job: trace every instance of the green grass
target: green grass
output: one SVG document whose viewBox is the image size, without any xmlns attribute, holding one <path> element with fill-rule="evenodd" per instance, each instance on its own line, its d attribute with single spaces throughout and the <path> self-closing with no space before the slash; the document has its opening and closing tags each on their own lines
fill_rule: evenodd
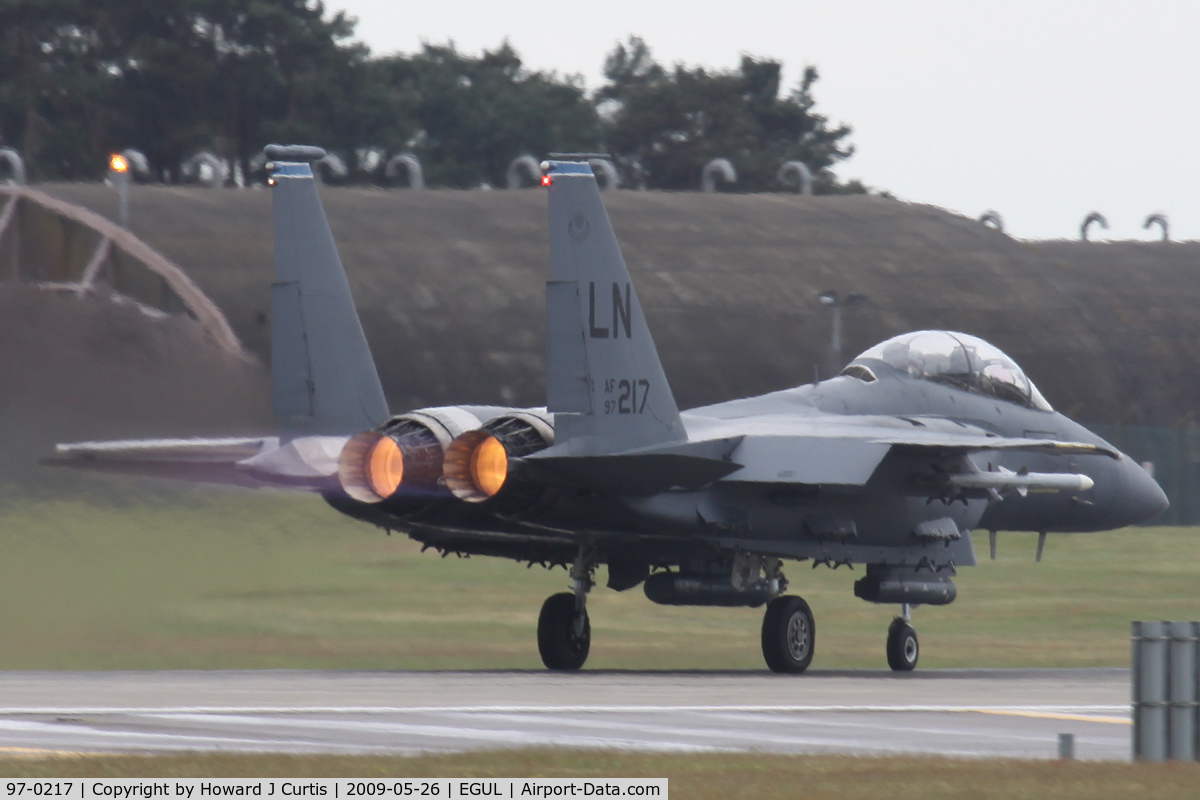
<svg viewBox="0 0 1200 800">
<path fill-rule="evenodd" d="M 566 575 L 490 558 L 442 559 L 407 540 L 343 518 L 314 497 L 231 491 L 148 492 L 134 499 L 122 489 L 117 499 L 105 500 L 93 490 L 82 499 L 0 494 L 0 669 L 324 668 L 421 669 L 540 668 L 534 634 L 538 609 L 546 595 L 566 589 Z M 958 600 L 950 607 L 917 609 L 924 667 L 1127 666 L 1130 619 L 1200 619 L 1200 554 L 1196 529 L 1145 528 L 1102 534 L 1050 537 L 1043 563 L 1034 564 L 1035 536 L 1001 533 L 999 561 L 988 562 L 986 538 L 979 543 L 980 567 L 960 571 Z M 758 637 L 761 609 L 662 608 L 647 601 L 638 588 L 621 594 L 599 587 L 588 602 L 594 631 L 589 668 L 668 669 L 762 669 Z M 882 668 L 885 629 L 896 608 L 867 604 L 852 596 L 851 584 L 861 573 L 791 564 L 791 590 L 808 598 L 819 626 L 814 668 Z"/>
<path fill-rule="evenodd" d="M 890 800 L 937 800 L 941 798 L 1075 800 L 1195 798 L 1200 781 L 1200 763 L 1138 764 L 1000 760 L 955 760 L 932 758 L 864 758 L 848 756 L 796 756 L 714 753 L 699 759 L 693 755 L 615 753 L 603 751 L 518 750 L 414 757 L 377 757 L 222 755 L 91 757 L 40 759 L 0 759 L 0 777 L 53 778 L 143 777 L 166 778 L 199 777 L 377 777 L 524 778 L 667 777 L 671 797 L 692 800 L 801 798 L 805 800 L 856 800 L 875 797 Z"/>
</svg>

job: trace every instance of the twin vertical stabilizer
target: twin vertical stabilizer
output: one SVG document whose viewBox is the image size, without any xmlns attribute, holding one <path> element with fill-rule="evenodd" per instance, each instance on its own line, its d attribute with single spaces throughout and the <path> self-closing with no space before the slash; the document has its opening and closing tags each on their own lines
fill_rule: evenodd
<svg viewBox="0 0 1200 800">
<path fill-rule="evenodd" d="M 389 417 L 386 401 L 317 190 L 310 162 L 324 157 L 321 148 L 270 145 L 265 153 L 275 166 L 272 177 L 275 257 L 275 281 L 272 286 L 272 375 L 273 405 L 285 439 L 305 435 L 352 435 L 375 427 Z"/>
<path fill-rule="evenodd" d="M 551 161 L 545 165 L 549 199 L 551 277 L 547 284 L 547 407 L 555 416 L 555 448 L 571 455 L 603 455 L 687 439 L 680 417 L 590 166 L 580 162 Z"/>
</svg>

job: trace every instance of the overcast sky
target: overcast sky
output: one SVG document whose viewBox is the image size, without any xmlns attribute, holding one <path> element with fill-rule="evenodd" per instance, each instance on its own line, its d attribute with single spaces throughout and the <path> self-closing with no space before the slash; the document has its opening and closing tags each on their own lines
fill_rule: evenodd
<svg viewBox="0 0 1200 800">
<path fill-rule="evenodd" d="M 1081 220 L 1093 209 L 1108 217 L 1113 239 L 1153 239 L 1159 235 L 1140 228 L 1148 214 L 1161 211 L 1170 218 L 1172 238 L 1200 239 L 1200 4 L 1189 0 L 1124 2 L 879 0 L 743 0 L 700 3 L 677 0 L 609 0 L 605 2 L 448 0 L 326 0 L 328 9 L 344 8 L 359 20 L 356 34 L 378 54 L 416 51 L 423 43 L 455 42 L 461 52 L 476 53 L 508 39 L 531 69 L 581 75 L 590 90 L 600 85 L 603 59 L 616 41 L 635 33 L 647 41 L 659 62 L 734 68 L 744 53 L 783 60 L 788 83 L 794 84 L 805 64 L 817 65 L 822 78 L 814 89 L 819 111 L 854 128 L 855 155 L 837 168 L 838 173 L 909 200 L 934 204 L 974 217 L 991 208 L 1003 215 L 1008 233 L 1025 238 L 1076 238 Z"/>
</svg>

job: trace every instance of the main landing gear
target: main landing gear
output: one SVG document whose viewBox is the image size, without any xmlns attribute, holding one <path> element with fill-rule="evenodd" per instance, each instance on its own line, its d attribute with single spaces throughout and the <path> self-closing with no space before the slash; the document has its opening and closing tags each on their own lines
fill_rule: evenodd
<svg viewBox="0 0 1200 800">
<path fill-rule="evenodd" d="M 895 618 L 889 627 L 886 650 L 888 664 L 893 671 L 900 672 L 912 671 L 917 664 L 919 656 L 919 642 L 916 632 L 910 624 L 911 610 L 909 604 L 903 604 L 901 616 Z"/>
<path fill-rule="evenodd" d="M 807 669 L 813 658 L 815 642 L 815 624 L 812 613 L 807 603 L 799 596 L 781 595 L 768 602 L 763 621 L 761 639 L 763 655 L 769 668 L 776 673 L 801 673 Z"/>
<path fill-rule="evenodd" d="M 590 650 L 590 626 L 586 606 L 586 595 L 594 585 L 592 574 L 594 565 L 582 549 L 571 570 L 574 592 L 564 592 L 553 595 L 544 602 L 539 616 L 537 634 L 539 652 L 545 666 L 552 670 L 578 670 L 584 665 Z"/>
</svg>

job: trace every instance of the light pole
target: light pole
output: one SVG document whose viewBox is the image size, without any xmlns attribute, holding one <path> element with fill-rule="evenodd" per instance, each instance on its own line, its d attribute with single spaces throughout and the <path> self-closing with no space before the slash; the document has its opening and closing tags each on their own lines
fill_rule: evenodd
<svg viewBox="0 0 1200 800">
<path fill-rule="evenodd" d="M 119 224 L 124 228 L 128 229 L 128 202 L 130 175 L 130 166 L 128 161 L 122 154 L 113 154 L 109 160 L 110 175 L 118 192 L 119 202 Z"/>
</svg>

